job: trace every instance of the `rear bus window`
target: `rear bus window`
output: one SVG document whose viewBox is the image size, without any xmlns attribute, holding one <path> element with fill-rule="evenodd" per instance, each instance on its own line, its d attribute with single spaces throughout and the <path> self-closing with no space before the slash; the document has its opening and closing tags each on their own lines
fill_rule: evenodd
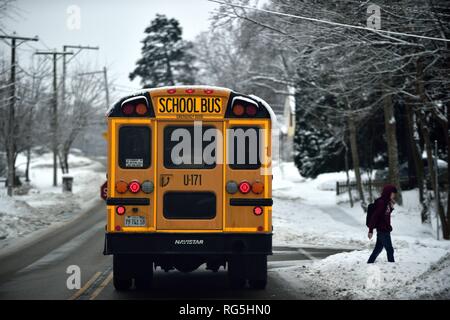
<svg viewBox="0 0 450 320">
<path fill-rule="evenodd" d="M 122 126 L 119 130 L 119 167 L 125 169 L 145 169 L 150 167 L 151 149 L 151 132 L 149 127 L 145 126 Z"/>
<path fill-rule="evenodd" d="M 164 167 L 170 169 L 212 169 L 216 167 L 216 162 L 217 162 L 215 149 L 217 145 L 217 141 L 215 136 L 212 136 L 210 142 L 203 139 L 206 131 L 210 129 L 217 130 L 212 126 L 201 126 L 201 131 L 200 135 L 194 134 L 194 126 L 166 126 L 164 129 Z M 211 157 L 207 162 L 204 156 L 204 151 L 212 150 Z M 194 139 L 199 139 L 196 144 Z M 212 131 L 216 133 L 218 131 Z"/>
<path fill-rule="evenodd" d="M 230 168 L 238 170 L 249 170 L 261 168 L 260 153 L 260 128 L 255 126 L 235 126 L 230 128 L 227 139 L 228 139 L 228 159 Z"/>
</svg>

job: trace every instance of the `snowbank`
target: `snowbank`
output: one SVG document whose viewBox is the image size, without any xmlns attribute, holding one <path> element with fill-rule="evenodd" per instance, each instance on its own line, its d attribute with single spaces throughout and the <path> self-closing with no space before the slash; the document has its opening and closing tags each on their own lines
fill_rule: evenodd
<svg viewBox="0 0 450 320">
<path fill-rule="evenodd" d="M 325 173 L 318 176 L 315 180 L 319 190 L 330 191 L 336 191 L 336 183 L 337 181 L 341 183 L 346 183 L 347 179 L 346 171 L 340 171 L 342 172 Z M 355 174 L 353 170 L 349 170 L 349 181 L 354 183 L 356 181 Z M 365 172 L 361 172 L 361 178 L 364 182 L 369 179 L 369 175 Z M 373 171 L 371 176 L 372 180 L 374 177 L 375 171 Z"/>
<path fill-rule="evenodd" d="M 33 155 L 30 167 L 30 189 L 27 195 L 16 195 L 11 198 L 6 196 L 6 190 L 3 183 L 0 187 L 0 249 L 6 247 L 15 240 L 29 235 L 34 232 L 53 225 L 71 220 L 84 209 L 91 205 L 94 200 L 98 198 L 101 182 L 105 180 L 105 170 L 102 164 L 82 156 L 79 152 L 69 155 L 70 175 L 74 177 L 72 194 L 62 192 L 60 171 L 58 172 L 59 186 L 52 187 L 53 177 L 53 156 L 49 152 L 41 155 Z M 24 156 L 20 154 L 17 160 L 17 167 L 23 171 L 26 161 Z"/>
<path fill-rule="evenodd" d="M 450 298 L 450 255 L 447 247 L 443 246 L 432 247 L 416 245 L 396 249 L 396 263 L 388 263 L 384 252 L 380 255 L 375 264 L 366 264 L 370 250 L 361 250 L 333 255 L 323 260 L 317 261 L 305 268 L 302 266 L 279 270 L 279 274 L 292 285 L 301 294 L 311 298 L 332 299 L 385 299 Z"/>
</svg>

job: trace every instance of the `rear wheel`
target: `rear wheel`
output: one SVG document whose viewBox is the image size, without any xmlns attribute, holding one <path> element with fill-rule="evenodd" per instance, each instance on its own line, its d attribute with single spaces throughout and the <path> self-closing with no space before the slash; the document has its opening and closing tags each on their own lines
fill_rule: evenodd
<svg viewBox="0 0 450 320">
<path fill-rule="evenodd" d="M 135 286 L 137 290 L 147 290 L 152 287 L 153 273 L 153 262 L 151 258 L 147 256 L 144 255 L 140 256 L 136 256 L 134 260 L 134 270 Z"/>
<path fill-rule="evenodd" d="M 152 286 L 152 276 L 146 275 L 144 276 L 139 276 L 135 278 L 135 286 L 137 290 L 149 290 Z"/>
<path fill-rule="evenodd" d="M 249 284 L 250 288 L 254 289 L 261 290 L 265 289 L 267 282 L 267 255 L 259 255 L 261 256 L 256 256 L 252 258 L 251 263 L 249 277 Z"/>
<path fill-rule="evenodd" d="M 132 283 L 132 279 L 131 275 L 129 271 L 129 262 L 126 256 L 120 255 L 113 255 L 113 284 L 116 290 L 123 291 L 127 290 L 131 287 Z"/>
<path fill-rule="evenodd" d="M 244 288 L 246 283 L 246 279 L 245 275 L 246 271 L 245 261 L 243 257 L 233 257 L 235 258 L 231 258 L 228 262 L 228 272 L 229 282 L 232 289 L 242 289 Z"/>
<path fill-rule="evenodd" d="M 267 279 L 261 280 L 262 279 L 256 280 L 249 279 L 249 284 L 250 288 L 258 290 L 264 290 L 266 287 L 267 283 Z"/>
</svg>

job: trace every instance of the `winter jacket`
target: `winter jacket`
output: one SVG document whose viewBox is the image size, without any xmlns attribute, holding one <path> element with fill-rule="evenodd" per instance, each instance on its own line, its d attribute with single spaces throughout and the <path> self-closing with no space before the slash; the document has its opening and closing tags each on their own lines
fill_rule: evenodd
<svg viewBox="0 0 450 320">
<path fill-rule="evenodd" d="M 386 185 L 383 189 L 381 197 L 375 200 L 375 207 L 371 218 L 369 222 L 369 232 L 372 233 L 374 228 L 379 232 L 392 232 L 391 219 L 391 214 L 394 209 L 390 197 L 392 192 L 396 193 L 397 189 L 392 185 Z"/>
</svg>

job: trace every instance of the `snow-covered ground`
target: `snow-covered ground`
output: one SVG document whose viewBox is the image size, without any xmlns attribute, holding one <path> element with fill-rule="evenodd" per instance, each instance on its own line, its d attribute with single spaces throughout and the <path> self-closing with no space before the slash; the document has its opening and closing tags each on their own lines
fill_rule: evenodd
<svg viewBox="0 0 450 320">
<path fill-rule="evenodd" d="M 274 199 L 273 215 L 274 233 L 274 245 L 291 246 L 295 247 L 308 246 L 353 248 L 353 251 L 337 254 L 322 260 L 317 260 L 312 263 L 298 262 L 289 267 L 275 270 L 293 286 L 302 297 L 333 299 L 392 299 L 429 298 L 450 298 L 450 241 L 439 241 L 435 239 L 436 230 L 431 226 L 421 224 L 417 190 L 403 192 L 404 206 L 397 206 L 392 217 L 393 232 L 392 237 L 395 250 L 396 264 L 387 263 L 385 251 L 381 253 L 375 264 L 371 265 L 366 264 L 376 239 L 368 240 L 365 222 L 365 215 L 358 201 L 352 209 L 347 202 L 342 202 L 342 198 L 337 199 L 336 194 L 332 187 L 337 180 L 345 180 L 345 173 L 321 174 L 315 180 L 301 178 L 292 162 L 273 167 L 274 187 L 273 193 Z"/>
<path fill-rule="evenodd" d="M 52 187 L 53 177 L 52 154 L 46 153 L 41 155 L 33 154 L 30 169 L 30 186 L 23 186 L 30 191 L 25 195 L 16 195 L 12 198 L 6 196 L 6 190 L 3 182 L 0 186 L 0 249 L 5 248 L 17 240 L 31 235 L 35 232 L 51 226 L 65 223 L 75 218 L 74 214 L 78 214 L 89 207 L 95 199 L 98 199 L 100 184 L 105 180 L 105 170 L 102 164 L 85 157 L 75 150 L 69 157 L 70 175 L 74 177 L 73 186 L 73 194 L 63 193 L 61 185 L 61 172 L 58 170 L 58 187 Z M 24 171 L 26 160 L 23 155 L 19 154 L 16 164 L 19 170 Z"/>
</svg>

